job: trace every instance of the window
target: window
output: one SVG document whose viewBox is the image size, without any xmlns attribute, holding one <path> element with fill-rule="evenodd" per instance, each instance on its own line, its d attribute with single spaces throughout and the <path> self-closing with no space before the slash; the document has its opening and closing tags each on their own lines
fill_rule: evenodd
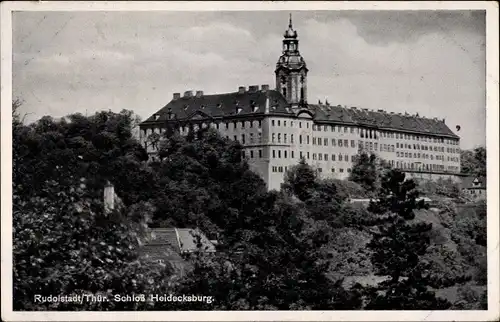
<svg viewBox="0 0 500 322">
<path fill-rule="evenodd" d="M 225 122 L 225 127 L 227 131 L 229 128 L 229 123 L 227 122 Z"/>
<path fill-rule="evenodd" d="M 234 141 L 238 141 L 237 137 L 238 136 L 234 135 Z"/>
<path fill-rule="evenodd" d="M 377 151 L 378 147 L 378 143 L 374 143 L 374 150 Z"/>
<path fill-rule="evenodd" d="M 349 174 L 351 172 L 351 168 L 348 168 L 347 171 Z"/>
<path fill-rule="evenodd" d="M 258 127 L 261 128 L 262 123 L 263 122 L 259 120 L 258 123 Z"/>
<path fill-rule="evenodd" d="M 250 142 L 251 144 L 254 143 L 254 133 L 250 133 Z"/>
<path fill-rule="evenodd" d="M 302 135 L 299 135 L 299 144 L 302 144 Z"/>
<path fill-rule="evenodd" d="M 345 171 L 343 170 L 345 169 L 341 168 L 340 167 L 339 172 L 343 173 Z"/>
<path fill-rule="evenodd" d="M 252 150 L 250 150 L 250 158 L 253 158 L 254 156 L 254 151 Z"/>
<path fill-rule="evenodd" d="M 399 143 L 396 143 L 396 148 L 399 148 Z"/>
<path fill-rule="evenodd" d="M 254 122 L 253 121 L 249 121 L 249 125 L 251 125 L 248 127 L 253 128 L 253 124 Z"/>
<path fill-rule="evenodd" d="M 299 155 L 300 159 L 304 158 L 303 157 L 303 152 L 301 151 L 300 150 Z"/>
<path fill-rule="evenodd" d="M 272 143 L 276 142 L 275 141 L 275 133 L 272 133 Z"/>
<path fill-rule="evenodd" d="M 293 145 L 294 142 L 294 136 L 292 133 L 290 136 L 290 140 Z"/>
<path fill-rule="evenodd" d="M 272 120 L 271 122 L 272 126 L 275 126 L 275 120 Z"/>
<path fill-rule="evenodd" d="M 294 156 L 294 152 L 292 149 L 291 153 L 291 157 L 293 160 Z"/>
<path fill-rule="evenodd" d="M 284 125 L 286 128 L 287 121 L 284 121 Z"/>
<path fill-rule="evenodd" d="M 281 150 L 278 150 L 278 158 L 281 158 Z"/>
<path fill-rule="evenodd" d="M 328 161 L 328 154 L 324 154 L 324 160 L 327 161 Z"/>
<path fill-rule="evenodd" d="M 324 131 L 327 132 L 328 130 L 327 125 L 324 125 Z"/>
<path fill-rule="evenodd" d="M 280 126 L 280 120 L 278 120 L 277 123 L 278 126 Z"/>
<path fill-rule="evenodd" d="M 287 143 L 287 135 L 285 132 L 284 137 L 284 143 Z"/>
<path fill-rule="evenodd" d="M 328 146 L 328 139 L 326 138 L 323 139 L 324 146 Z"/>
<path fill-rule="evenodd" d="M 317 138 L 313 137 L 312 144 L 315 145 L 316 145 L 316 139 Z"/>
<path fill-rule="evenodd" d="M 341 147 L 342 147 L 342 140 L 340 139 L 338 139 L 338 146 Z"/>
<path fill-rule="evenodd" d="M 350 133 L 354 133 L 354 127 L 351 127 L 350 129 Z"/>
<path fill-rule="evenodd" d="M 351 162 L 355 162 L 356 157 L 357 156 L 353 155 L 351 157 Z"/>
<path fill-rule="evenodd" d="M 302 122 L 299 122 L 299 128 L 302 128 Z"/>
<path fill-rule="evenodd" d="M 347 133 L 348 132 L 348 128 L 346 127 L 344 127 L 344 133 Z"/>
<path fill-rule="evenodd" d="M 318 160 L 321 161 L 322 161 L 323 158 L 321 157 L 323 156 L 320 152 L 318 155 Z"/>
<path fill-rule="evenodd" d="M 351 147 L 354 148 L 355 148 L 355 140 L 351 140 Z"/>
<path fill-rule="evenodd" d="M 236 131 L 237 127 L 237 123 L 235 120 L 233 123 L 233 127 Z"/>
<path fill-rule="evenodd" d="M 285 149 L 284 153 L 284 157 L 286 160 L 287 156 L 287 152 Z"/>
<path fill-rule="evenodd" d="M 276 152 L 274 149 L 272 152 L 273 158 L 276 158 Z"/>
<path fill-rule="evenodd" d="M 241 121 L 241 128 L 244 129 L 245 127 L 245 121 Z"/>
<path fill-rule="evenodd" d="M 335 127 L 333 124 L 331 127 L 331 131 L 334 132 L 335 132 Z"/>
<path fill-rule="evenodd" d="M 346 138 L 344 141 L 344 146 L 347 147 L 349 146 L 349 142 Z"/>
<path fill-rule="evenodd" d="M 339 154 L 339 158 L 338 159 L 339 161 L 343 161 L 343 157 L 342 154 Z"/>
<path fill-rule="evenodd" d="M 310 144 L 309 136 L 307 134 L 306 139 L 306 143 L 309 144 Z"/>
<path fill-rule="evenodd" d="M 281 143 L 281 133 L 278 133 L 278 143 Z"/>
<path fill-rule="evenodd" d="M 307 159 L 310 159 L 310 152 L 307 152 Z"/>
<path fill-rule="evenodd" d="M 331 139 L 331 144 L 334 148 L 336 145 L 336 140 L 335 139 Z"/>
<path fill-rule="evenodd" d="M 259 150 L 259 158 L 262 158 L 262 150 Z"/>
<path fill-rule="evenodd" d="M 335 168 L 331 168 L 331 172 L 334 173 L 335 172 Z"/>
<path fill-rule="evenodd" d="M 317 138 L 317 142 L 320 147 L 322 145 L 322 141 L 321 138 Z"/>
</svg>

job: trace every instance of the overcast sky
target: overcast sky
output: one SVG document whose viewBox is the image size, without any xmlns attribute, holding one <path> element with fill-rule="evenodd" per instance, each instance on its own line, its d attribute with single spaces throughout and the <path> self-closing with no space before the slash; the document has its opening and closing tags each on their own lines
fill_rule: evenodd
<svg viewBox="0 0 500 322">
<path fill-rule="evenodd" d="M 77 112 L 90 114 L 102 109 L 116 111 L 129 108 L 145 119 L 170 101 L 173 92 L 189 90 L 204 90 L 205 94 L 237 91 L 238 86 L 269 84 L 274 87 L 274 68 L 281 51 L 282 36 L 288 24 L 288 12 L 281 11 L 257 12 L 17 12 L 13 14 L 13 95 L 25 101 L 21 112 L 28 113 L 27 120 L 32 121 L 46 115 L 58 117 Z M 308 98 L 311 103 L 327 99 L 331 103 L 397 112 L 419 113 L 428 117 L 445 118 L 448 125 L 455 132 L 455 125 L 461 125 L 461 146 L 466 149 L 485 144 L 485 14 L 480 11 L 418 11 L 297 11 L 292 13 L 294 26 L 300 38 L 299 48 L 308 66 Z"/>
</svg>

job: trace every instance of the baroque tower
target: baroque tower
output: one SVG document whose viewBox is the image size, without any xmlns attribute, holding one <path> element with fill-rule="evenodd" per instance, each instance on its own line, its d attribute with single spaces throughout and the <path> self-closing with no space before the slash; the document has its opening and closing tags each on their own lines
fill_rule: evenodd
<svg viewBox="0 0 500 322">
<path fill-rule="evenodd" d="M 297 31 L 294 30 L 292 24 L 292 18 L 290 13 L 289 25 L 284 35 L 283 44 L 283 51 L 277 63 L 275 72 L 276 78 L 276 90 L 282 93 L 289 103 L 294 107 L 307 104 L 307 74 L 308 70 L 305 62 L 298 49 L 298 40 Z"/>
</svg>

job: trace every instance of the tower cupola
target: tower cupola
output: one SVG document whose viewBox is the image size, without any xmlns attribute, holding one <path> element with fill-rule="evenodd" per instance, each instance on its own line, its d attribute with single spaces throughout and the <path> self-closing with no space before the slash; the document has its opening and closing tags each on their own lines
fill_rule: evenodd
<svg viewBox="0 0 500 322">
<path fill-rule="evenodd" d="M 276 77 L 276 90 L 280 91 L 290 104 L 295 105 L 305 104 L 307 101 L 307 74 L 308 70 L 305 62 L 299 51 L 298 47 L 299 43 L 297 31 L 293 29 L 292 17 L 290 13 L 289 25 L 284 34 L 282 53 L 278 60 L 275 71 Z"/>
</svg>

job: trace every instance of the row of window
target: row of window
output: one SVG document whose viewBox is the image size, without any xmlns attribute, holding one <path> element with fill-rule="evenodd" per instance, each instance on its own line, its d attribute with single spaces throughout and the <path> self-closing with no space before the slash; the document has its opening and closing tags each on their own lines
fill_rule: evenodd
<svg viewBox="0 0 500 322">
<path fill-rule="evenodd" d="M 397 161 L 396 164 L 396 168 L 407 170 L 428 171 L 433 171 L 431 170 L 438 171 L 444 171 L 445 167 L 444 165 L 436 164 L 422 164 L 403 162 Z"/>
<path fill-rule="evenodd" d="M 331 146 L 335 148 L 338 144 L 338 147 L 349 147 L 349 140 L 345 139 L 331 139 Z M 324 146 L 328 146 L 329 144 L 329 139 L 327 138 L 313 137 L 312 143 L 313 145 Z M 355 140 L 350 140 L 350 145 L 353 149 L 354 148 L 356 147 Z"/>
<path fill-rule="evenodd" d="M 397 142 L 396 144 L 396 148 L 412 149 L 419 150 L 431 151 L 440 152 L 444 152 L 445 148 L 444 147 L 434 146 L 430 146 L 417 144 L 413 144 L 401 143 Z M 457 148 L 446 148 L 447 153 L 460 153 L 460 150 Z"/>
<path fill-rule="evenodd" d="M 283 120 L 283 124 L 281 121 L 282 120 L 271 120 L 271 125 L 274 126 L 281 126 L 282 123 L 283 125 L 283 127 L 287 127 L 287 120 Z M 290 127 L 294 127 L 294 121 L 289 121 L 289 123 Z M 299 121 L 298 124 L 299 124 L 299 128 L 302 128 L 302 122 Z M 307 122 L 305 122 L 306 126 L 306 128 L 309 128 L 309 123 Z M 314 125 L 313 126 L 314 128 Z"/>
<path fill-rule="evenodd" d="M 248 151 L 242 150 L 242 152 L 243 157 L 249 157 L 250 159 L 257 158 L 263 158 L 263 150 L 260 149 L 256 151 L 252 150 L 246 150 Z"/>
<path fill-rule="evenodd" d="M 329 161 L 329 154 L 315 153 L 312 154 L 312 158 L 313 160 L 322 161 Z M 344 161 L 349 162 L 349 155 L 345 154 L 346 155 L 338 154 L 338 158 L 337 159 L 336 154 L 331 154 L 331 161 Z M 355 160 L 355 155 L 351 155 L 350 160 L 352 162 L 356 161 Z"/>
<path fill-rule="evenodd" d="M 396 156 L 398 157 L 405 158 L 419 158 L 444 161 L 445 160 L 443 155 L 432 155 L 422 153 L 402 152 L 396 152 Z M 447 161 L 455 162 L 459 162 L 459 159 L 455 157 L 447 157 Z"/>
<path fill-rule="evenodd" d="M 459 145 L 459 140 L 454 140 L 428 136 L 381 131 L 360 129 L 356 127 L 352 127 L 331 125 L 313 125 L 313 131 L 321 131 L 322 128 L 326 133 L 330 128 L 331 132 L 356 133 L 360 134 L 362 138 L 378 139 L 379 137 L 421 141 L 425 142 L 442 143 L 452 145 Z M 262 128 L 262 120 L 248 121 L 242 120 L 244 121 L 220 122 L 194 123 L 190 125 L 180 126 L 179 130 L 181 133 L 189 131 L 191 125 L 194 130 L 205 127 L 212 127 L 220 130 L 222 126 L 228 131 L 232 122 L 234 130 L 238 129 L 238 123 L 241 129 L 245 129 L 248 123 L 248 128 Z M 156 132 L 154 128 L 143 130 L 145 135 L 157 132 L 162 133 L 163 128 L 157 128 Z M 281 120 L 271 120 L 272 126 L 281 126 Z M 287 121 L 283 119 L 283 126 L 287 127 Z M 290 126 L 294 127 L 294 121 L 289 121 Z M 299 128 L 302 128 L 302 122 L 299 122 Z M 309 123 L 305 121 L 307 129 L 309 127 Z"/>
<path fill-rule="evenodd" d="M 272 172 L 280 172 L 282 173 L 287 171 L 287 166 L 272 166 Z"/>
</svg>

